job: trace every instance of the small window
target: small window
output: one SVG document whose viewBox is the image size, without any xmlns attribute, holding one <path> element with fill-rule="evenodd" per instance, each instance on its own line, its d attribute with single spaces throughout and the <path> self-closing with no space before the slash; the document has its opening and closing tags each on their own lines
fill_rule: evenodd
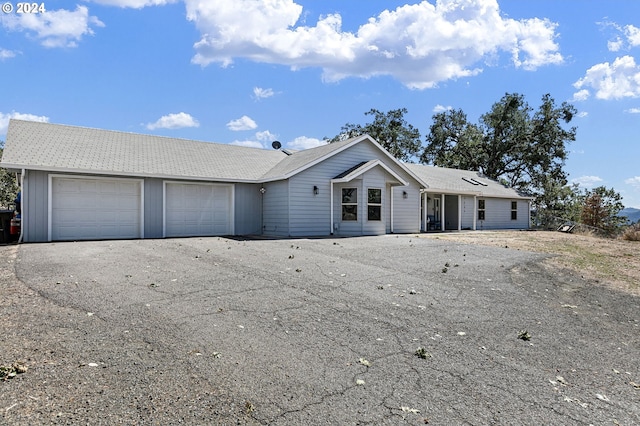
<svg viewBox="0 0 640 426">
<path fill-rule="evenodd" d="M 342 221 L 357 221 L 357 213 L 358 209 L 357 200 L 357 188 L 342 188 Z"/>
<path fill-rule="evenodd" d="M 512 201 L 511 204 L 511 220 L 517 220 L 517 201 Z"/>
<path fill-rule="evenodd" d="M 478 220 L 485 220 L 485 200 L 478 200 Z"/>
<path fill-rule="evenodd" d="M 381 221 L 382 201 L 382 189 L 377 189 L 372 188 L 368 190 L 368 215 L 367 217 L 369 221 Z"/>
</svg>

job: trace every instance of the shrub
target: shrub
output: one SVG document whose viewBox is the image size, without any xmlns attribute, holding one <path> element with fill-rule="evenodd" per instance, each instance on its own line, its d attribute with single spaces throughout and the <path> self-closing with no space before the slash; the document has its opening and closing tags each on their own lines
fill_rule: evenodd
<svg viewBox="0 0 640 426">
<path fill-rule="evenodd" d="M 640 241 L 640 222 L 638 222 L 638 223 L 628 226 L 626 230 L 623 232 L 622 237 L 624 240 L 633 241 Z"/>
</svg>

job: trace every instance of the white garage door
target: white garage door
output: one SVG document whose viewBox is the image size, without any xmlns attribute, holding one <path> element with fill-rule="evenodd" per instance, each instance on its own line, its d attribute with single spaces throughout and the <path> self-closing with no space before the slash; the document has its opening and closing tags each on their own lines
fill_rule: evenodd
<svg viewBox="0 0 640 426">
<path fill-rule="evenodd" d="M 206 236 L 229 235 L 233 234 L 232 217 L 232 201 L 233 187 L 230 185 L 166 183 L 165 190 L 165 236 L 169 237 L 184 236 Z"/>
<path fill-rule="evenodd" d="M 142 238 L 142 189 L 140 181 L 128 179 L 53 177 L 51 182 L 51 240 L 81 240 Z"/>
</svg>

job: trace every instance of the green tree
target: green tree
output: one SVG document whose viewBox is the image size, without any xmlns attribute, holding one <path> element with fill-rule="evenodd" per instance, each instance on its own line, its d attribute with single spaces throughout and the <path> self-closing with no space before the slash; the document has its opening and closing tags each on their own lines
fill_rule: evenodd
<svg viewBox="0 0 640 426">
<path fill-rule="evenodd" d="M 584 196 L 584 202 L 581 214 L 581 222 L 586 225 L 598 228 L 603 230 L 609 234 L 616 234 L 626 222 L 626 218 L 618 215 L 624 208 L 622 201 L 622 196 L 613 189 L 609 189 L 603 186 L 599 186 L 591 190 L 586 190 Z"/>
<path fill-rule="evenodd" d="M 401 108 L 384 113 L 376 109 L 372 109 L 364 114 L 373 116 L 373 122 L 363 125 L 347 123 L 341 129 L 339 135 L 327 140 L 331 143 L 366 134 L 371 136 L 395 157 L 402 161 L 408 161 L 419 153 L 421 149 L 421 136 L 419 130 L 407 122 L 404 115 L 408 112 L 406 108 Z"/>
<path fill-rule="evenodd" d="M 534 205 L 540 210 L 557 203 L 557 196 L 567 184 L 567 177 L 563 167 L 568 155 L 567 144 L 575 140 L 576 128 L 565 129 L 562 124 L 568 124 L 576 114 L 575 107 L 565 102 L 558 106 L 549 94 L 544 95 L 539 109 L 534 112 L 522 95 L 507 93 L 500 101 L 494 104 L 489 112 L 481 116 L 478 125 L 469 123 L 465 114 L 460 110 L 447 111 L 434 115 L 430 131 L 426 138 L 427 144 L 420 158 L 421 162 L 441 166 L 480 171 L 487 176 L 535 197 Z"/>
<path fill-rule="evenodd" d="M 14 174 L 3 168 L 0 168 L 0 208 L 8 208 L 9 205 L 13 203 L 16 197 L 18 190 Z M 0 141 L 0 159 L 3 153 L 4 147 L 4 141 Z"/>
</svg>

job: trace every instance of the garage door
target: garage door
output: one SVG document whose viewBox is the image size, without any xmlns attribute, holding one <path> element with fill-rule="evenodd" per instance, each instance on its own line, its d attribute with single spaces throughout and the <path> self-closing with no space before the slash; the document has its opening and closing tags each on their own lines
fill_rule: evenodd
<svg viewBox="0 0 640 426">
<path fill-rule="evenodd" d="M 233 187 L 230 185 L 166 183 L 165 190 L 165 236 L 169 237 L 184 236 L 206 236 L 229 235 L 233 234 L 232 217 L 232 201 Z"/>
<path fill-rule="evenodd" d="M 142 190 L 140 181 L 126 179 L 53 177 L 51 182 L 51 240 L 81 240 L 142 238 L 142 217 L 141 213 L 142 205 Z"/>
</svg>

